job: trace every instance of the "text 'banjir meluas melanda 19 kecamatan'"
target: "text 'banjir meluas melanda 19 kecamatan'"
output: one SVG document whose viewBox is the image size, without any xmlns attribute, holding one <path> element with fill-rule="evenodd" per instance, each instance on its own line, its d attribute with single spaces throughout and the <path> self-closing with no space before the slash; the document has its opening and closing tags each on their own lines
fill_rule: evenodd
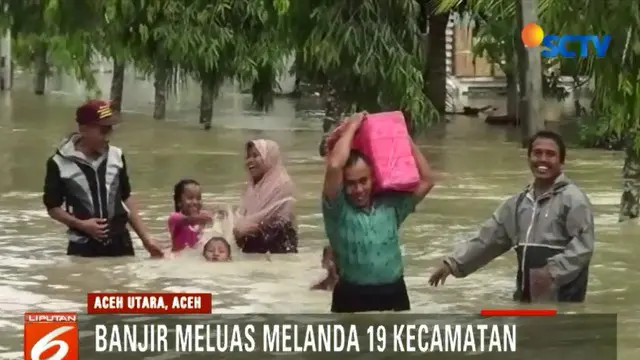
<svg viewBox="0 0 640 360">
<path fill-rule="evenodd" d="M 459 352 L 516 352 L 517 342 L 517 324 L 480 322 L 468 323 L 410 324 L 401 323 L 393 324 L 363 325 L 331 323 L 272 322 L 220 323 L 215 324 L 207 323 L 207 317 L 203 316 L 201 320 L 189 319 L 173 319 L 167 325 L 157 321 L 153 323 L 119 322 L 93 323 L 95 353 L 156 353 L 169 352 L 192 353 L 253 352 L 283 353 L 290 352 Z M 115 294 L 99 293 L 88 296 L 88 313 L 115 314 L 142 314 L 211 313 L 211 294 Z M 197 301 L 187 297 L 203 297 Z M 197 303 L 202 307 L 197 309 L 192 306 Z"/>
</svg>

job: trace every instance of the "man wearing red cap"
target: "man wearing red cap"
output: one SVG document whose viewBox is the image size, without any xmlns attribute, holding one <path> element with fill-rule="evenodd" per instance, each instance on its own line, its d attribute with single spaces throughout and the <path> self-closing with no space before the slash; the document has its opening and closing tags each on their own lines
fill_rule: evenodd
<svg viewBox="0 0 640 360">
<path fill-rule="evenodd" d="M 142 241 L 144 246 L 152 256 L 161 256 L 162 253 L 150 236 L 143 223 L 132 195 L 126 163 L 121 149 L 108 143 L 114 126 L 119 120 L 114 116 L 109 103 L 99 100 L 90 100 L 76 110 L 77 131 L 64 139 L 54 154 L 47 160 L 43 200 L 51 218 L 69 227 L 67 231 L 69 242 L 66 254 L 87 257 L 116 256 L 134 256 L 134 251 L 131 237 L 127 228 L 127 222 L 131 225 Z"/>
</svg>

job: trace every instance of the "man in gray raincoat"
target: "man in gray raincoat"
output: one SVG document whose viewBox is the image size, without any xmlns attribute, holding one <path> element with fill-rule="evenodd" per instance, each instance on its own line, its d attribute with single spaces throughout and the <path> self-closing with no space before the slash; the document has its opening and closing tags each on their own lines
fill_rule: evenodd
<svg viewBox="0 0 640 360">
<path fill-rule="evenodd" d="M 552 300 L 564 302 L 584 302 L 587 290 L 589 265 L 594 249 L 594 224 L 591 204 L 586 194 L 563 173 L 566 148 L 561 136 L 549 131 L 541 131 L 531 138 L 528 148 L 528 161 L 535 180 L 521 193 L 513 196 L 502 204 L 484 224 L 476 237 L 463 244 L 436 269 L 428 281 L 433 287 L 443 283 L 449 275 L 464 277 L 476 271 L 497 257 L 514 247 L 518 260 L 517 279 L 514 300 L 527 302 L 539 300 Z"/>
</svg>

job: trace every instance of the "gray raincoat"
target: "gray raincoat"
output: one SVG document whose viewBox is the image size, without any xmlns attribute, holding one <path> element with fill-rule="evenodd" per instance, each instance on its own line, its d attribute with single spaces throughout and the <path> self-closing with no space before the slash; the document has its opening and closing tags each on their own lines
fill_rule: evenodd
<svg viewBox="0 0 640 360">
<path fill-rule="evenodd" d="M 534 199 L 532 186 L 528 186 L 522 193 L 515 195 L 500 205 L 491 218 L 484 223 L 477 236 L 460 246 L 445 262 L 451 268 L 453 276 L 464 277 L 474 272 L 513 247 L 517 255 L 518 263 L 516 289 L 513 299 L 521 301 L 531 301 L 529 286 L 529 270 L 547 266 L 554 280 L 551 298 L 557 301 L 581 302 L 585 299 L 588 280 L 588 268 L 594 249 L 594 223 L 590 201 L 584 192 L 562 173 L 555 181 L 550 191 Z"/>
</svg>

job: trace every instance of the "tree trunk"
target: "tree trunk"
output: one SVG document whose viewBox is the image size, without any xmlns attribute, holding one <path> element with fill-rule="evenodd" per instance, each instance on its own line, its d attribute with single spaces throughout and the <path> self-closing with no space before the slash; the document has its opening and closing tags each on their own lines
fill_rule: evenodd
<svg viewBox="0 0 640 360">
<path fill-rule="evenodd" d="M 582 106 L 580 102 L 582 93 L 582 85 L 578 76 L 574 76 L 573 79 L 574 89 L 572 94 L 574 102 L 574 106 L 575 116 L 579 118 L 582 114 Z"/>
<path fill-rule="evenodd" d="M 505 72 L 507 87 L 507 117 L 517 119 L 518 115 L 518 104 L 519 100 L 518 85 L 517 77 L 514 71 L 509 71 Z"/>
<path fill-rule="evenodd" d="M 323 95 L 325 98 L 325 115 L 323 119 L 323 136 L 319 148 L 319 152 L 320 156 L 326 156 L 324 149 L 327 135 L 333 130 L 342 119 L 347 110 L 347 106 L 339 98 L 337 90 L 330 84 L 325 84 L 323 91 Z"/>
<path fill-rule="evenodd" d="M 446 111 L 447 89 L 446 84 L 447 80 L 446 61 L 446 32 L 449 20 L 449 12 L 431 15 L 428 21 L 428 60 L 426 72 L 427 77 L 426 82 L 427 89 L 426 94 L 437 111 L 442 114 Z"/>
<path fill-rule="evenodd" d="M 11 31 L 7 30 L 6 32 L 0 40 L 0 71 L 3 71 L 0 75 L 0 90 L 10 90 L 12 86 L 13 82 L 13 71 L 12 48 L 12 42 Z"/>
<path fill-rule="evenodd" d="M 518 95 L 518 103 L 517 110 L 518 108 L 517 124 L 520 129 L 522 134 L 524 133 L 524 129 L 527 125 L 527 121 L 525 108 L 526 104 L 525 92 L 526 86 L 526 79 L 527 65 L 525 59 L 527 50 L 522 43 L 517 34 L 516 37 L 516 59 L 517 71 L 516 69 L 518 88 L 519 88 Z M 525 146 L 524 139 L 521 139 L 523 148 Z M 518 13 L 518 21 L 522 20 Z M 521 21 L 518 26 L 522 26 Z M 520 7 L 516 8 L 520 10 Z"/>
<path fill-rule="evenodd" d="M 520 100 L 519 115 L 522 139 L 522 148 L 526 147 L 528 143 L 528 139 L 538 131 L 545 128 L 544 120 L 541 109 L 543 100 L 542 87 L 542 68 L 540 51 L 538 48 L 530 49 L 526 49 L 519 36 L 525 24 L 538 22 L 538 0 L 518 0 L 516 4 L 518 25 L 518 31 L 516 31 L 518 38 L 516 42 L 518 49 L 517 53 L 518 57 L 518 70 L 520 74 Z"/>
<path fill-rule="evenodd" d="M 48 71 L 47 54 L 47 48 L 46 44 L 42 43 L 38 47 L 35 54 L 35 77 L 35 82 L 34 91 L 36 95 L 43 95 L 45 91 Z"/>
<path fill-rule="evenodd" d="M 301 97 L 302 93 L 301 88 L 301 79 L 297 74 L 295 78 L 294 86 L 293 90 L 290 95 L 292 97 Z"/>
<path fill-rule="evenodd" d="M 153 118 L 157 120 L 164 120 L 166 117 L 166 104 L 167 90 L 168 76 L 169 70 L 165 63 L 159 62 L 156 65 L 154 73 L 154 87 L 155 91 L 154 100 L 154 105 Z"/>
<path fill-rule="evenodd" d="M 302 95 L 301 86 L 302 79 L 303 73 L 301 69 L 303 65 L 303 54 L 301 51 L 297 51 L 295 55 L 294 65 L 293 67 L 295 71 L 295 79 L 294 88 L 291 96 L 295 97 L 299 97 Z M 311 81 L 311 79 L 307 79 L 305 80 Z"/>
<path fill-rule="evenodd" d="M 216 91 L 215 86 L 215 82 L 206 80 L 201 82 L 201 90 L 200 111 L 199 122 L 204 125 L 204 129 L 207 130 L 211 129 L 212 125 L 213 105 Z"/>
<path fill-rule="evenodd" d="M 623 190 L 621 198 L 620 206 L 619 221 L 621 222 L 626 220 L 638 218 L 640 210 L 640 154 L 634 149 L 633 144 L 629 144 L 625 152 L 625 160 L 622 172 L 623 182 Z"/>
<path fill-rule="evenodd" d="M 123 89 L 124 86 L 125 68 L 126 65 L 124 61 L 114 60 L 113 71 L 110 92 L 111 105 L 113 110 L 118 113 L 121 112 L 122 107 Z"/>
</svg>

